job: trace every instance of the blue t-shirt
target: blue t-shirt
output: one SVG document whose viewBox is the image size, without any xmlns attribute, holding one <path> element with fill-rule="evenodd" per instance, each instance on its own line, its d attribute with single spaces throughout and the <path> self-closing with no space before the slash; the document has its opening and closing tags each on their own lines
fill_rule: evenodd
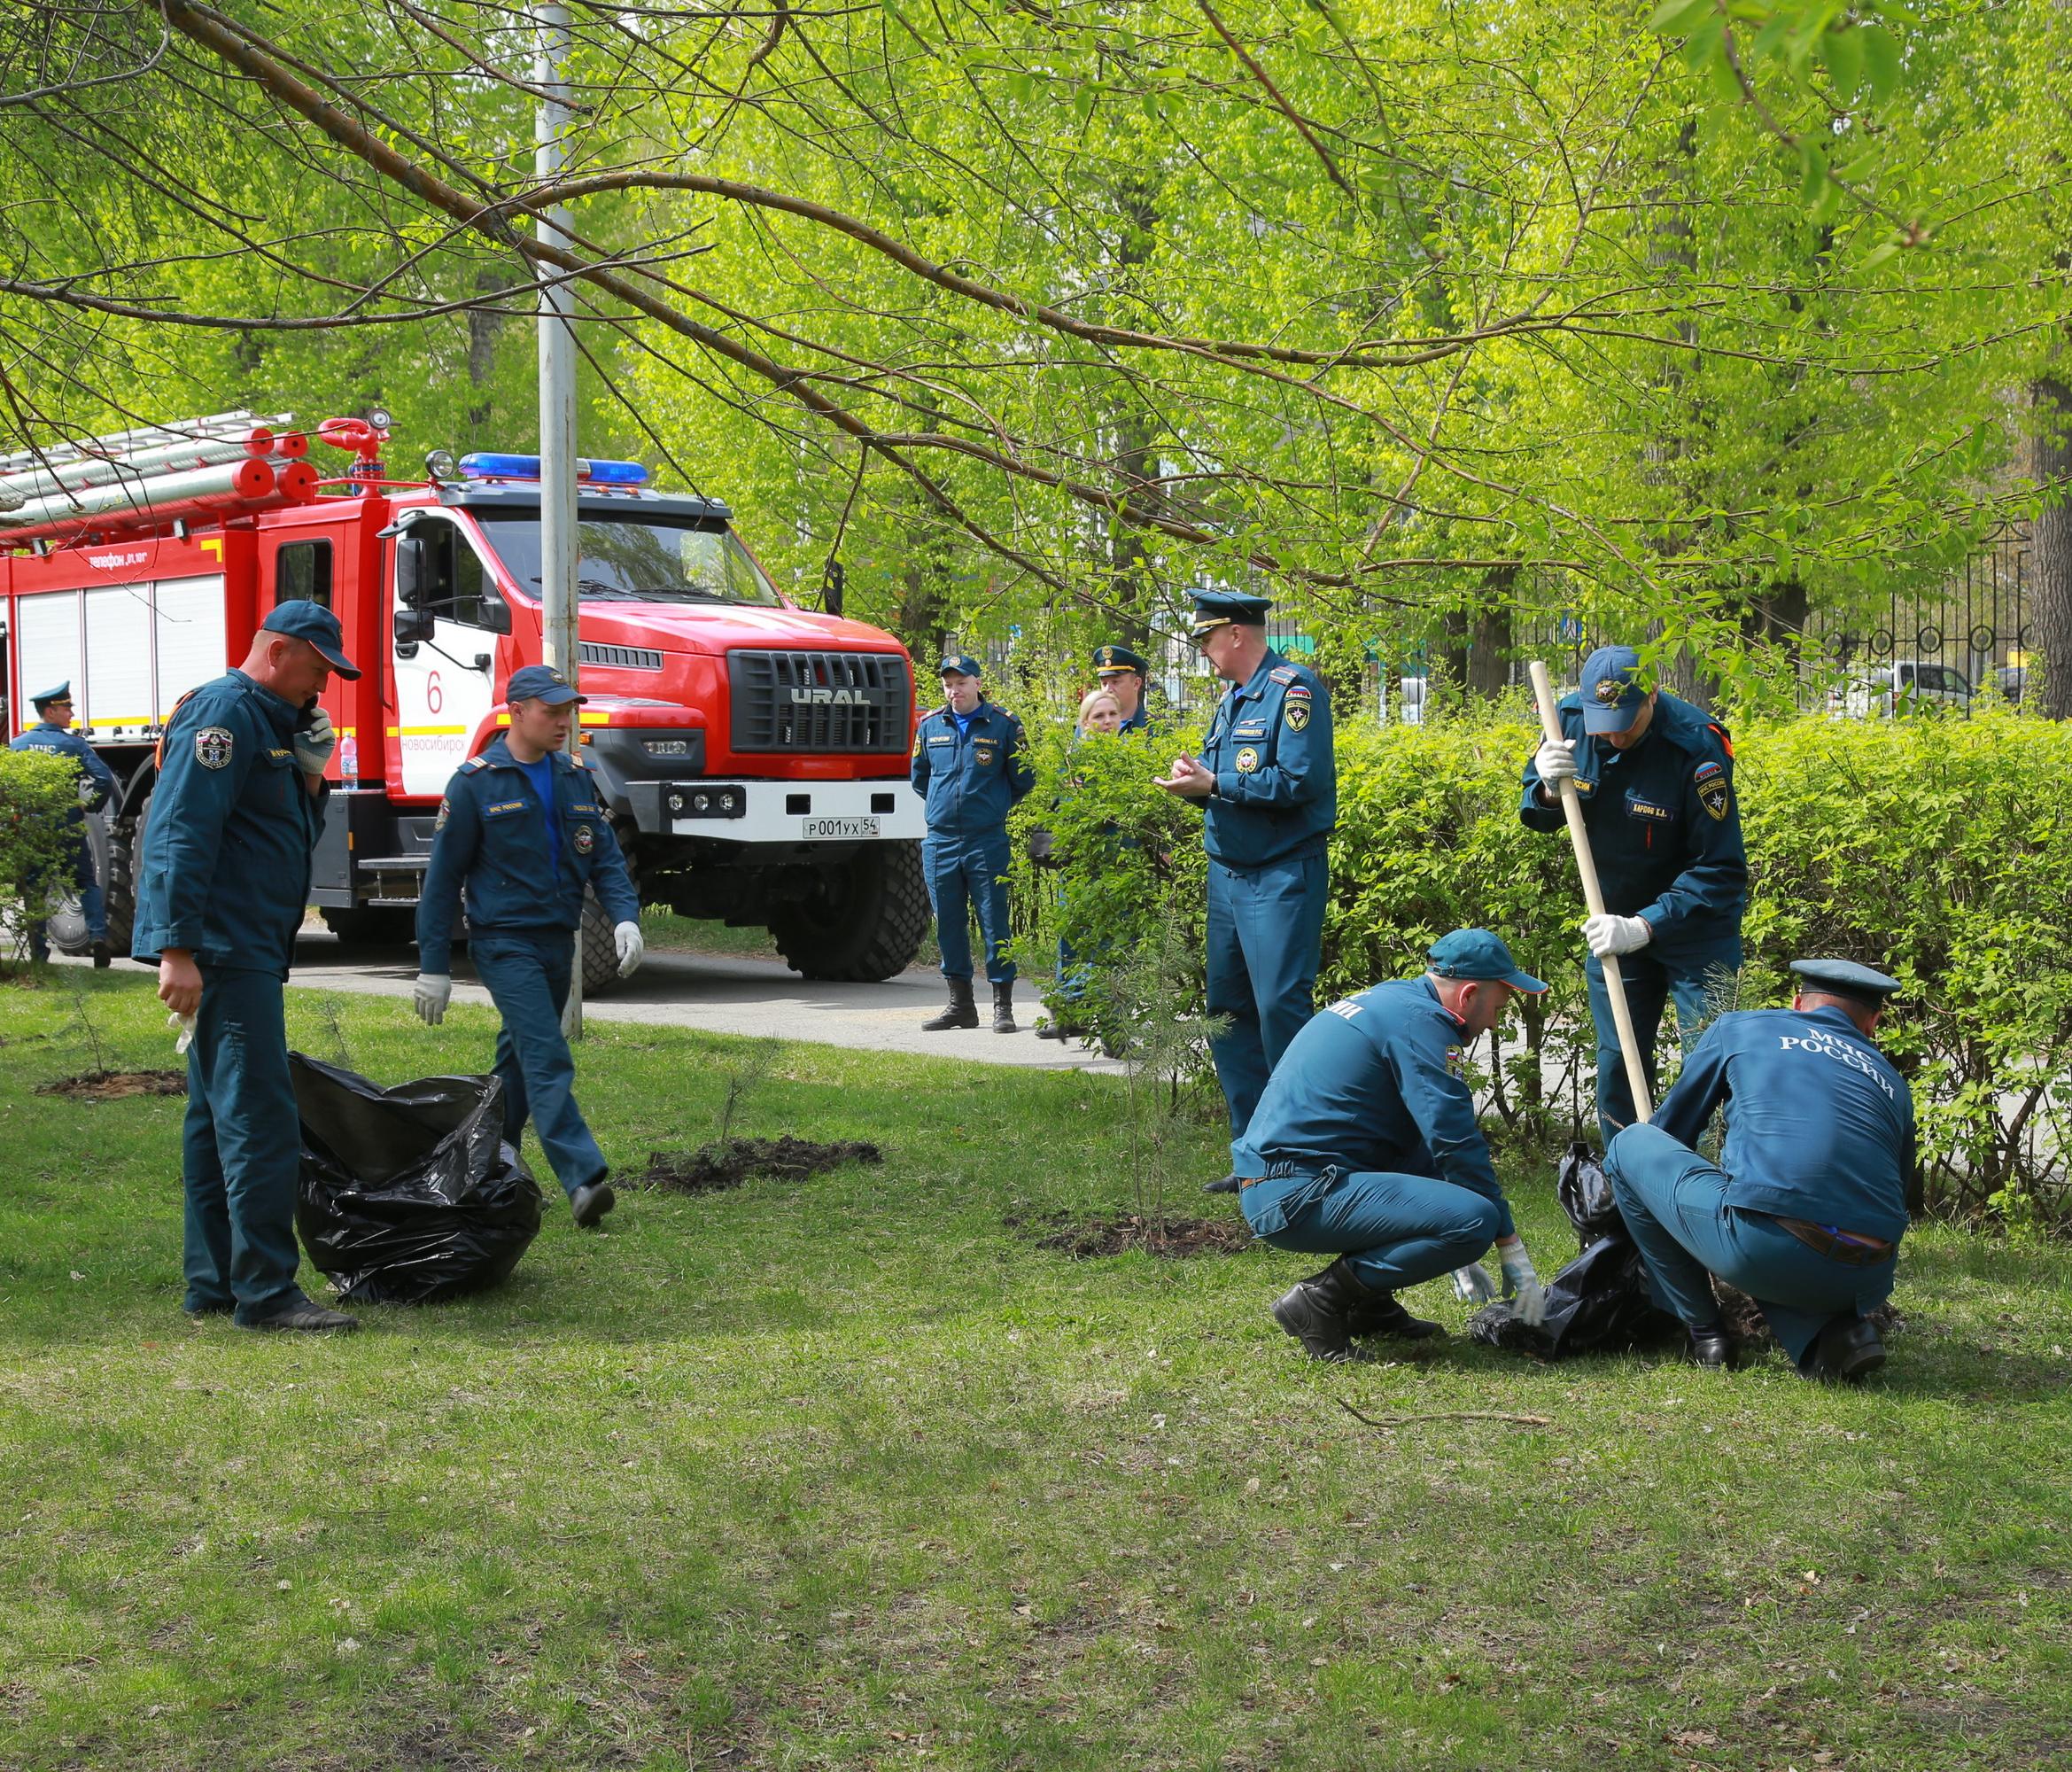
<svg viewBox="0 0 2072 1772">
<path fill-rule="evenodd" d="M 557 878 L 561 843 L 558 819 L 555 816 L 555 798 L 554 786 L 553 755 L 546 754 L 533 763 L 521 763 L 517 765 L 527 777 L 539 803 L 547 851 Z"/>
</svg>

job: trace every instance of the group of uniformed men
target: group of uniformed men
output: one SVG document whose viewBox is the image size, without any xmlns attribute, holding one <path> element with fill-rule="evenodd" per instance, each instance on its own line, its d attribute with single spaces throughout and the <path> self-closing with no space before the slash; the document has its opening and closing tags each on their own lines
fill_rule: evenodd
<svg viewBox="0 0 2072 1772">
<path fill-rule="evenodd" d="M 1563 733 L 1525 767 L 1521 816 L 1536 829 L 1559 825 L 1558 784 L 1575 781 L 1609 910 L 1585 924 L 1607 1172 L 1660 1302 L 1688 1327 L 1692 1356 L 1711 1366 L 1734 1361 L 1710 1276 L 1750 1293 L 1804 1372 L 1855 1380 L 1884 1359 L 1868 1316 L 1890 1294 L 1913 1152 L 1911 1095 L 1872 1038 L 1894 980 L 1847 960 L 1801 960 L 1792 1008 L 1720 1014 L 1688 1050 L 1682 1075 L 1650 1123 L 1637 1123 L 1605 991 L 1603 959 L 1619 955 L 1651 1089 L 1658 1020 L 1672 1000 L 1688 1033 L 1704 1015 L 1709 983 L 1738 965 L 1746 871 L 1727 734 L 1687 702 L 1641 686 L 1638 654 L 1611 646 L 1593 653 L 1561 711 Z M 1348 1359 L 1362 1339 L 1432 1335 L 1396 1294 L 1449 1271 L 1463 1299 L 1497 1295 L 1480 1259 L 1494 1247 L 1506 1296 L 1535 1322 L 1545 1295 L 1496 1177 L 1465 1076 L 1465 1051 L 1496 1025 L 1513 995 L 1545 991 L 1492 932 L 1462 929 L 1432 944 L 1422 976 L 1377 984 L 1314 1014 L 1336 792 L 1329 695 L 1315 674 L 1267 643 L 1264 598 L 1199 592 L 1191 636 L 1227 688 L 1198 755 L 1176 757 L 1156 785 L 1202 807 L 1208 869 L 1207 968 L 1214 1065 L 1230 1108 L 1232 1191 L 1255 1234 L 1275 1247 L 1337 1257 L 1273 1304 L 1274 1317 L 1318 1358 Z M 243 664 L 188 696 L 167 724 L 139 872 L 134 955 L 158 963 L 161 999 L 193 1026 L 184 1145 L 186 1308 L 258 1328 L 341 1331 L 355 1325 L 299 1291 L 293 1220 L 299 1142 L 283 1026 L 283 988 L 305 905 L 335 734 L 316 700 L 333 672 L 356 679 L 336 617 L 313 602 L 284 602 L 268 615 Z M 417 1013 L 436 1026 L 450 1000 L 454 912 L 464 896 L 474 962 L 504 1020 L 495 1057 L 511 1140 L 532 1117 L 579 1225 L 594 1226 L 615 1203 L 605 1162 L 572 1098 L 573 1063 L 559 1026 L 586 885 L 610 915 L 622 973 L 642 960 L 636 896 L 593 781 L 564 751 L 577 696 L 558 672 L 534 665 L 512 675 L 508 730 L 455 773 L 442 802 L 418 915 Z M 978 909 L 997 1030 L 1013 1030 L 1005 894 L 1005 813 L 1036 782 L 1020 721 L 984 698 L 980 665 L 961 654 L 941 662 L 946 703 L 919 723 L 911 779 L 927 804 L 925 860 L 951 1002 L 928 1027 L 976 1027 L 966 906 Z M 1132 731 L 1147 727 L 1143 658 L 1110 646 L 1095 661 Z M 37 698 L 43 745 L 68 750 L 64 688 Z M 1695 1148 L 1722 1104 L 1727 1139 L 1718 1165 Z"/>
<path fill-rule="evenodd" d="M 1564 782 L 1578 794 L 1608 908 L 1583 923 L 1607 1173 L 1660 1303 L 1688 1326 L 1692 1357 L 1711 1366 L 1734 1361 L 1710 1275 L 1751 1294 L 1787 1352 L 1809 1376 L 1859 1380 L 1885 1357 L 1869 1316 L 1889 1296 L 1914 1152 L 1911 1093 L 1871 1038 L 1895 980 L 1849 960 L 1798 960 L 1793 1008 L 1707 1016 L 1711 997 L 1738 973 L 1747 871 L 1727 732 L 1688 702 L 1642 684 L 1639 653 L 1614 645 L 1594 651 L 1560 711 L 1563 737 L 1542 743 L 1524 771 L 1520 818 L 1533 829 L 1559 830 Z M 1465 1051 L 1496 1025 L 1512 996 L 1545 991 L 1490 931 L 1458 929 L 1432 944 L 1423 976 L 1379 984 L 1315 1014 L 1336 789 L 1329 694 L 1315 673 L 1268 644 L 1265 598 L 1220 591 L 1198 593 L 1191 636 L 1226 688 L 1197 756 L 1178 756 L 1156 785 L 1202 807 L 1208 871 L 1206 967 L 1214 1061 L 1230 1113 L 1232 1171 L 1207 1191 L 1236 1193 L 1254 1234 L 1275 1247 L 1339 1257 L 1276 1301 L 1272 1315 L 1317 1358 L 1355 1358 L 1364 1337 L 1424 1338 L 1439 1325 L 1409 1316 L 1396 1294 L 1450 1271 L 1462 1299 L 1486 1302 L 1500 1290 L 1479 1260 L 1494 1247 L 1504 1295 L 1529 1324 L 1542 1320 L 1546 1295 L 1495 1175 L 1465 1076 Z M 966 907 L 977 903 L 997 1032 L 1014 1030 L 1007 936 L 1007 812 L 1035 784 L 1020 721 L 984 698 L 978 664 L 962 654 L 941 662 L 947 703 L 920 724 L 912 780 L 927 799 L 927 874 L 951 1000 L 927 1029 L 977 1027 Z M 1661 1018 L 1672 1002 L 1688 1052 L 1683 1075 L 1651 1123 L 1638 1123 L 1604 974 L 1617 955 L 1650 1094 Z M 1102 647 L 1094 664 L 1134 730 L 1146 727 L 1145 660 L 1124 647 Z M 1708 1163 L 1694 1148 L 1719 1107 L 1728 1109 L 1721 1163 Z"/>
</svg>

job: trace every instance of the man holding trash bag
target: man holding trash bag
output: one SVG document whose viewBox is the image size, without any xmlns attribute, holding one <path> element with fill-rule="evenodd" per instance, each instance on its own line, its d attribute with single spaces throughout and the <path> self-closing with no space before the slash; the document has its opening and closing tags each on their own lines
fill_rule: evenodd
<svg viewBox="0 0 2072 1772">
<path fill-rule="evenodd" d="M 268 613 L 242 665 L 200 687 L 179 703 L 165 729 L 140 865 L 132 957 L 159 965 L 159 998 L 190 1028 L 183 1152 L 185 1309 L 196 1315 L 231 1312 L 240 1328 L 319 1332 L 353 1331 L 355 1319 L 312 1302 L 295 1282 L 299 1261 L 294 1222 L 300 1159 L 299 1123 L 288 1061 L 283 989 L 307 904 L 312 851 L 324 826 L 327 766 L 336 742 L 330 718 L 315 703 L 333 672 L 352 680 L 361 674 L 345 656 L 338 618 L 314 602 L 291 599 Z"/>
<path fill-rule="evenodd" d="M 1651 1123 L 1629 1128 L 1610 1143 L 1604 1166 L 1620 1209 L 1646 1263 L 1657 1301 L 1687 1325 L 1693 1359 L 1707 1366 L 1731 1366 L 1735 1359 L 1709 1278 L 1714 1274 L 1757 1300 L 1779 1341 L 1805 1377 L 1857 1382 L 1884 1364 L 1884 1348 L 1867 1316 L 1889 1298 L 1906 1218 L 1905 1187 L 1914 1164 L 1914 1117 L 1909 1086 L 1872 1040 L 1886 999 L 1900 987 L 1893 978 L 1847 960 L 1801 960 L 1791 963 L 1800 983 L 1791 1008 L 1724 1014 L 1706 1030 Z M 1719 1106 L 1726 1107 L 1726 1139 L 1718 1166 L 1697 1155 L 1693 1148 Z"/>
<path fill-rule="evenodd" d="M 574 710 L 582 700 L 558 671 L 535 664 L 513 672 L 508 689 L 510 728 L 455 772 L 442 799 L 417 916 L 421 972 L 415 991 L 415 1011 L 429 1026 L 439 1024 L 450 999 L 454 915 L 464 890 L 471 958 L 502 1019 L 493 1069 L 503 1085 L 507 1140 L 516 1146 L 530 1116 L 580 1228 L 594 1227 L 617 1204 L 608 1165 L 572 1095 L 574 1064 L 562 1026 L 586 884 L 613 920 L 620 976 L 631 975 L 645 954 L 636 893 L 591 774 L 564 753 Z"/>
<path fill-rule="evenodd" d="M 1237 1147 L 1240 1205 L 1256 1236 L 1280 1249 L 1339 1255 L 1327 1269 L 1300 1282 L 1272 1306 L 1274 1318 L 1316 1359 L 1354 1359 L 1354 1337 L 1424 1338 L 1438 1325 L 1412 1317 L 1394 1296 L 1399 1290 L 1456 1269 L 1456 1289 L 1464 1299 L 1494 1297 L 1496 1288 L 1477 1261 L 1494 1243 L 1520 1317 L 1536 1325 L 1544 1309 L 1542 1290 L 1497 1180 L 1464 1074 L 1465 1048 L 1495 1025 L 1513 993 L 1541 993 L 1548 986 L 1517 968 L 1504 943 L 1491 932 L 1466 928 L 1444 937 L 1429 949 L 1430 968 L 1421 977 L 1380 983 L 1329 1007 L 1301 1027 L 1283 1054 Z"/>
<path fill-rule="evenodd" d="M 1656 1086 L 1655 1045 L 1664 1009 L 1673 999 L 1681 1028 L 1703 1021 L 1711 975 L 1738 971 L 1748 872 L 1727 731 L 1695 706 L 1663 691 L 1639 688 L 1640 655 L 1631 647 L 1607 646 L 1592 652 L 1583 666 L 1579 691 L 1559 702 L 1562 741 L 1546 740 L 1525 771 L 1521 819 L 1531 828 L 1551 832 L 1563 828 L 1560 782 L 1573 780 L 1603 890 L 1606 913 L 1586 921 L 1587 977 L 1597 1040 L 1597 1101 L 1602 1133 L 1607 1142 L 1637 1118 L 1604 976 L 1603 959 L 1617 955 L 1649 1092 Z"/>
</svg>

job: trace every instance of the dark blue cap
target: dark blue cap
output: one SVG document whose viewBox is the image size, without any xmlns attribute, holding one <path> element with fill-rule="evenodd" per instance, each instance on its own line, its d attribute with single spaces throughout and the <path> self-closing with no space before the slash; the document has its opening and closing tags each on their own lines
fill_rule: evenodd
<svg viewBox="0 0 2072 1772">
<path fill-rule="evenodd" d="M 50 703 L 71 700 L 71 687 L 68 680 L 50 689 L 30 696 L 31 704 L 39 711 Z"/>
<path fill-rule="evenodd" d="M 1428 951 L 1431 972 L 1440 977 L 1475 981 L 1501 981 L 1528 995 L 1544 993 L 1549 986 L 1518 968 L 1505 943 L 1491 931 L 1470 928 L 1457 929 L 1436 941 Z"/>
<path fill-rule="evenodd" d="M 1237 592 L 1202 590 L 1191 594 L 1196 609 L 1190 638 L 1199 642 L 1207 633 L 1226 625 L 1264 626 L 1267 611 L 1273 606 L 1270 599 Z"/>
<path fill-rule="evenodd" d="M 338 674 L 349 680 L 358 680 L 363 673 L 349 661 L 343 649 L 342 627 L 336 615 L 318 603 L 306 599 L 292 599 L 278 603 L 261 624 L 262 630 L 304 640 L 316 649 Z"/>
<path fill-rule="evenodd" d="M 1584 730 L 1593 734 L 1624 731 L 1632 725 L 1648 692 L 1633 681 L 1641 664 L 1638 652 L 1629 646 L 1605 646 L 1594 650 L 1586 661 L 1579 678 Z"/>
<path fill-rule="evenodd" d="M 1102 676 L 1134 672 L 1149 676 L 1149 667 L 1145 659 L 1135 650 L 1124 646 L 1109 644 L 1096 648 L 1091 662 L 1096 673 Z"/>
<path fill-rule="evenodd" d="M 936 673 L 939 677 L 953 673 L 982 678 L 982 672 L 978 661 L 967 655 L 945 656 L 938 665 Z"/>
<path fill-rule="evenodd" d="M 1843 959 L 1815 958 L 1790 961 L 1790 969 L 1802 982 L 1801 989 L 1835 994 L 1875 1007 L 1902 988 L 1898 981 L 1867 966 Z"/>
<path fill-rule="evenodd" d="M 586 701 L 569 685 L 561 671 L 544 665 L 528 665 L 512 673 L 508 686 L 506 698 L 507 704 L 526 700 L 537 700 L 550 707 Z"/>
</svg>

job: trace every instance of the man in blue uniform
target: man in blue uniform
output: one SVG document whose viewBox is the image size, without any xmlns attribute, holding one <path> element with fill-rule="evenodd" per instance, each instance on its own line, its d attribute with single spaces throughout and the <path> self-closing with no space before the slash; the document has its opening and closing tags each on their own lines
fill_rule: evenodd
<svg viewBox="0 0 2072 1772">
<path fill-rule="evenodd" d="M 1582 670 L 1579 691 L 1559 703 L 1564 741 L 1545 742 L 1525 771 L 1521 819 L 1532 828 L 1552 832 L 1564 828 L 1558 782 L 1575 780 L 1607 912 L 1586 921 L 1587 975 L 1597 1039 L 1597 1102 L 1603 1137 L 1608 1141 L 1635 1117 L 1603 969 L 1603 957 L 1617 954 L 1650 1091 L 1654 1088 L 1656 1044 L 1665 1006 L 1673 998 L 1681 1029 L 1703 1021 L 1711 983 L 1738 971 L 1748 872 L 1727 731 L 1696 707 L 1665 692 L 1639 688 L 1639 654 L 1628 647 L 1603 647 L 1590 654 Z"/>
<path fill-rule="evenodd" d="M 84 825 L 85 815 L 104 806 L 118 785 L 114 774 L 81 735 L 69 730 L 74 711 L 69 680 L 30 698 L 39 721 L 13 740 L 10 748 L 15 751 L 39 750 L 64 756 L 73 760 L 79 769 L 79 804 L 66 814 L 73 851 L 71 870 L 74 884 L 92 944 L 93 963 L 97 969 L 110 965 L 105 905 Z M 27 929 L 32 958 L 40 961 L 50 958 L 43 921 L 33 919 Z"/>
<path fill-rule="evenodd" d="M 1327 1269 L 1299 1283 L 1272 1306 L 1276 1320 L 1315 1357 L 1334 1361 L 1352 1358 L 1354 1336 L 1425 1337 L 1438 1325 L 1409 1317 L 1395 1293 L 1453 1270 L 1463 1297 L 1493 1295 L 1494 1287 L 1475 1263 L 1494 1243 L 1501 1259 L 1506 1296 L 1517 1296 L 1521 1317 L 1535 1324 L 1544 1316 L 1544 1295 L 1495 1174 L 1463 1074 L 1465 1049 L 1494 1026 L 1515 992 L 1541 993 L 1548 986 L 1519 969 L 1502 939 L 1483 929 L 1458 929 L 1432 944 L 1424 976 L 1376 985 L 1327 1009 L 1298 1031 L 1276 1069 L 1238 1146 L 1241 1207 L 1256 1236 L 1277 1248 L 1340 1255 Z"/>
<path fill-rule="evenodd" d="M 1735 1357 L 1708 1277 L 1713 1274 L 1757 1300 L 1779 1342 L 1806 1377 L 1857 1381 L 1884 1364 L 1884 1348 L 1867 1316 L 1888 1299 L 1906 1220 L 1905 1191 L 1914 1166 L 1914 1116 L 1909 1085 L 1873 1043 L 1884 1001 L 1900 987 L 1891 977 L 1846 960 L 1801 960 L 1791 964 L 1800 983 L 1791 1008 L 1724 1014 L 1705 1031 L 1652 1121 L 1624 1131 L 1608 1148 L 1605 1173 L 1647 1266 L 1658 1302 L 1687 1324 L 1693 1357 L 1706 1366 L 1731 1366 Z M 1694 1151 L 1715 1108 L 1725 1105 L 1727 1135 L 1717 1167 Z"/>
<path fill-rule="evenodd" d="M 574 1064 L 562 1026 L 586 884 L 613 920 L 619 974 L 629 975 L 644 957 L 637 896 L 591 773 L 566 755 L 569 731 L 580 698 L 558 671 L 535 664 L 513 672 L 507 689 L 510 727 L 452 776 L 440 806 L 416 920 L 421 970 L 415 991 L 415 1011 L 429 1026 L 441 1022 L 449 1001 L 454 913 L 464 892 L 471 959 L 502 1020 L 493 1067 L 502 1085 L 506 1137 L 516 1145 L 530 1117 L 580 1228 L 594 1227 L 617 1204 L 606 1162 L 573 1097 Z"/>
<path fill-rule="evenodd" d="M 1336 777 L 1328 693 L 1312 671 L 1289 662 L 1268 644 L 1263 626 L 1270 600 L 1236 592 L 1196 592 L 1192 636 L 1218 675 L 1230 684 L 1210 723 L 1199 758 L 1178 758 L 1158 786 L 1203 806 L 1207 858 L 1207 1007 L 1227 1024 L 1211 1045 L 1236 1146 L 1282 1053 L 1312 1015 L 1328 884 L 1327 846 L 1336 813 Z"/>
<path fill-rule="evenodd" d="M 239 1327 L 322 1332 L 355 1329 L 355 1319 L 312 1303 L 295 1281 L 299 1260 L 294 1222 L 300 1155 L 299 1119 L 288 1063 L 283 990 L 307 904 L 312 851 L 324 823 L 327 766 L 336 742 L 330 718 L 315 704 L 333 672 L 356 680 L 335 615 L 312 602 L 291 599 L 269 612 L 242 666 L 198 688 L 179 703 L 165 729 L 139 870 L 133 957 L 158 963 L 161 1001 L 192 1024 L 183 1146 L 185 1309 L 197 1315 L 231 1311 Z"/>
<path fill-rule="evenodd" d="M 1130 648 L 1118 644 L 1106 644 L 1096 649 L 1092 662 L 1100 688 L 1114 697 L 1122 716 L 1121 732 L 1149 732 L 1151 724 L 1146 696 L 1149 665 L 1141 655 Z"/>
<path fill-rule="evenodd" d="M 1002 952 L 1010 937 L 1006 818 L 1010 810 L 1035 787 L 1036 776 L 1020 720 L 984 698 L 980 664 L 961 655 L 943 659 L 939 667 L 946 703 L 922 719 L 915 738 L 909 780 L 925 801 L 924 867 L 949 995 L 948 1006 L 921 1025 L 930 1031 L 978 1027 L 967 908 L 975 901 L 984 943 L 986 975 L 992 986 L 994 1032 L 1013 1033 L 1013 989 L 1018 968 Z"/>
</svg>

